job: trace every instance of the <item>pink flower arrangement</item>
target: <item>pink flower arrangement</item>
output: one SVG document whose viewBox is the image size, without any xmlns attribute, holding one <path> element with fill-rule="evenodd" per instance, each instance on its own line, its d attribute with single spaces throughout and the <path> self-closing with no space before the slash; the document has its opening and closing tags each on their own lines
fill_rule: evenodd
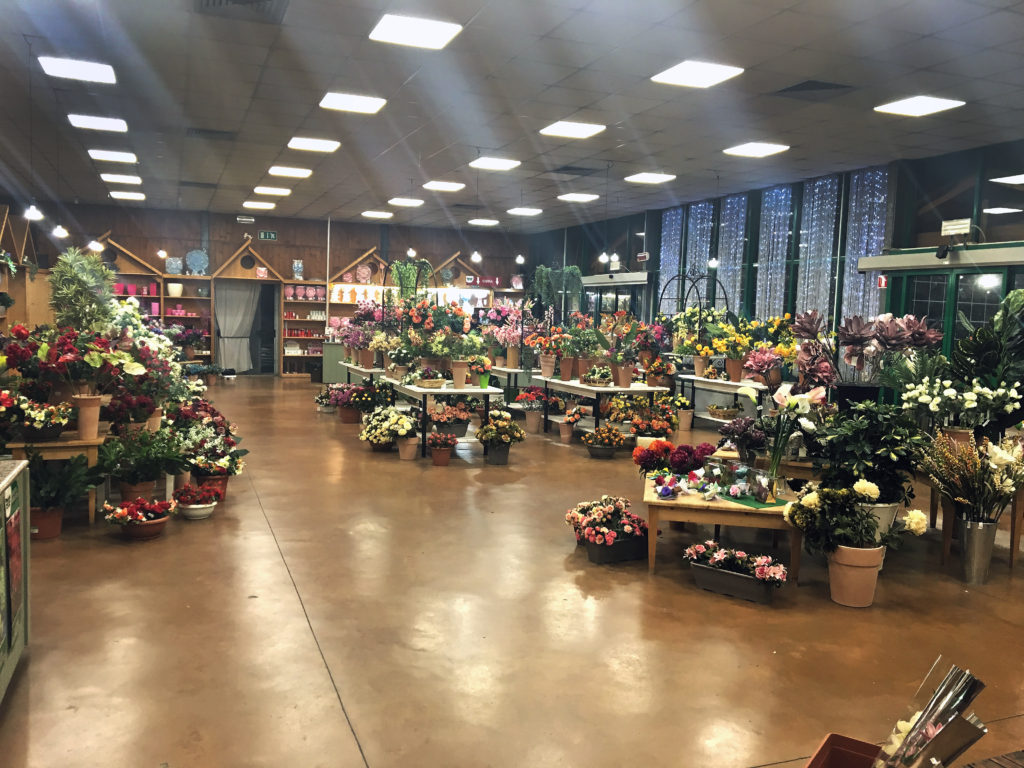
<svg viewBox="0 0 1024 768">
<path fill-rule="evenodd" d="M 586 541 L 600 545 L 611 546 L 618 540 L 627 537 L 646 537 L 648 527 L 646 521 L 629 511 L 630 502 L 627 498 L 604 495 L 600 499 L 582 502 L 566 512 L 565 521 L 573 529 L 577 542 Z"/>
<path fill-rule="evenodd" d="M 684 553 L 684 557 L 692 563 L 749 576 L 759 581 L 778 587 L 785 583 L 787 578 L 787 569 L 783 564 L 774 562 L 772 557 L 767 555 L 751 555 L 742 550 L 722 548 L 718 542 L 711 540 L 689 546 Z"/>
<path fill-rule="evenodd" d="M 782 357 L 769 348 L 756 348 L 749 353 L 743 367 L 747 371 L 763 376 L 768 374 L 773 369 L 781 367 L 783 361 Z"/>
</svg>

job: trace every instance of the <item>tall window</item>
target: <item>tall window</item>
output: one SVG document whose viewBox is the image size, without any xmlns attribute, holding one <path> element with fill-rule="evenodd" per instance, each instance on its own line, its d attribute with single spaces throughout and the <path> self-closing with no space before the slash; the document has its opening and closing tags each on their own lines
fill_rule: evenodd
<svg viewBox="0 0 1024 768">
<path fill-rule="evenodd" d="M 681 262 L 682 226 L 684 218 L 683 207 L 663 210 L 661 246 L 659 262 L 659 296 L 660 298 L 667 284 L 673 281 L 665 293 L 660 307 L 656 307 L 655 311 L 671 314 L 677 311 L 680 297 L 684 284 L 681 280 L 672 280 L 679 274 Z"/>
<path fill-rule="evenodd" d="M 816 179 L 805 183 L 804 188 L 801 223 L 796 311 L 801 313 L 816 309 L 828 318 L 831 314 L 834 279 L 835 238 L 839 200 L 840 177 L 836 175 Z"/>
<path fill-rule="evenodd" d="M 889 176 L 887 167 L 881 166 L 851 173 L 848 230 L 846 244 L 841 318 L 857 315 L 867 318 L 877 315 L 881 310 L 881 293 L 877 283 L 879 272 L 859 273 L 858 268 L 859 258 L 880 255 L 885 246 L 887 233 Z"/>
<path fill-rule="evenodd" d="M 725 198 L 722 202 L 720 213 L 717 257 L 719 261 L 717 272 L 718 282 L 717 291 L 716 300 L 716 307 L 727 307 L 734 312 L 739 312 L 742 295 L 743 257 L 744 253 L 747 198 L 745 194 Z"/>
<path fill-rule="evenodd" d="M 708 291 L 707 283 L 703 279 L 707 273 L 707 264 L 710 257 L 714 214 L 714 204 L 710 202 L 694 203 L 688 207 L 688 213 L 686 247 L 685 272 L 690 277 L 699 278 L 698 285 L 702 297 L 706 298 Z M 696 303 L 696 296 L 692 293 L 689 297 L 689 303 Z"/>
<path fill-rule="evenodd" d="M 783 313 L 785 301 L 786 265 L 791 233 L 792 211 L 792 188 L 788 186 L 779 186 L 764 192 L 762 198 L 758 260 L 756 308 L 756 317 L 763 318 Z"/>
</svg>

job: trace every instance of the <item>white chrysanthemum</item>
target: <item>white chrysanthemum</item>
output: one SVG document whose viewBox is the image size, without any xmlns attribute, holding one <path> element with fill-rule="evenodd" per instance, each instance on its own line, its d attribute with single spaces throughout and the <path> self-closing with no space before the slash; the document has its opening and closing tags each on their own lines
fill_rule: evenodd
<svg viewBox="0 0 1024 768">
<path fill-rule="evenodd" d="M 876 484 L 865 479 L 860 479 L 854 483 L 853 490 L 857 493 L 873 501 L 877 500 L 879 496 L 879 489 Z"/>
<path fill-rule="evenodd" d="M 906 528 L 910 533 L 916 536 L 924 535 L 928 528 L 928 516 L 920 510 L 913 509 L 907 511 L 903 521 Z"/>
</svg>

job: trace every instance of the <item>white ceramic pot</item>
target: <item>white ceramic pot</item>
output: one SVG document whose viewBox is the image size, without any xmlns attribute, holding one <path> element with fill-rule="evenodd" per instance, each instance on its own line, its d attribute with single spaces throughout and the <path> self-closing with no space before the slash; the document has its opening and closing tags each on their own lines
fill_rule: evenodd
<svg viewBox="0 0 1024 768">
<path fill-rule="evenodd" d="M 190 520 L 199 520 L 209 518 L 213 513 L 217 504 L 215 501 L 214 503 L 203 505 L 179 505 L 178 508 L 183 518 Z"/>
<path fill-rule="evenodd" d="M 636 447 L 643 448 L 648 448 L 654 441 L 659 440 L 664 440 L 665 438 L 654 437 L 636 436 Z"/>
<path fill-rule="evenodd" d="M 166 282 L 167 296 L 174 298 L 178 298 L 182 296 L 183 290 L 183 284 L 174 282 Z"/>
<path fill-rule="evenodd" d="M 900 506 L 899 502 L 898 503 L 882 504 L 861 505 L 866 509 L 877 519 L 878 524 L 876 541 L 880 541 L 882 535 L 889 531 L 894 522 Z M 882 557 L 882 561 L 879 566 L 879 571 L 882 571 L 884 566 L 885 550 L 883 550 Z"/>
</svg>

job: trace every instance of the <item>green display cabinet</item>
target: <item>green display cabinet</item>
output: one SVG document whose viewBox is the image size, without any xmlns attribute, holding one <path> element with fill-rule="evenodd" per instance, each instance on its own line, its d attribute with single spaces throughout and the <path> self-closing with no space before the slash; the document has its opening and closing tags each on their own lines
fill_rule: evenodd
<svg viewBox="0 0 1024 768">
<path fill-rule="evenodd" d="M 323 371 L 322 382 L 324 385 L 341 383 L 346 381 L 345 375 L 346 373 L 345 369 L 339 364 L 345 360 L 344 348 L 343 345 L 335 343 L 325 343 L 323 346 Z"/>
<path fill-rule="evenodd" d="M 0 701 L 2 701 L 21 657 L 28 645 L 30 621 L 29 604 L 29 552 L 30 528 L 29 477 L 27 461 L 3 460 L 0 464 L 0 518 L 3 522 L 0 532 L 0 640 Z"/>
</svg>

